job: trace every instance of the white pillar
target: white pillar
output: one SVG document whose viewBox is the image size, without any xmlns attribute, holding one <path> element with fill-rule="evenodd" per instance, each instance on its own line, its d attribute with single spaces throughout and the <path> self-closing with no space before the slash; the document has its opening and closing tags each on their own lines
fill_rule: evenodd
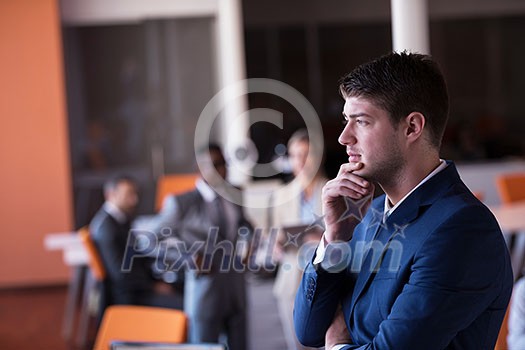
<svg viewBox="0 0 525 350">
<path fill-rule="evenodd" d="M 427 0 L 391 0 L 392 31 L 393 43 L 393 50 L 399 52 L 405 50 L 426 54 L 430 54 L 429 31 L 429 26 L 428 7 Z"/>
<path fill-rule="evenodd" d="M 245 56 L 243 28 L 243 18 L 240 0 L 217 0 L 218 7 L 216 21 L 217 27 L 218 85 L 219 91 L 231 84 L 246 79 Z M 249 119 L 247 118 L 233 122 L 236 118 L 247 111 L 248 107 L 247 93 L 238 98 L 230 98 L 236 93 L 227 89 L 224 92 L 224 108 L 221 113 L 219 136 L 221 142 L 231 158 L 236 156 L 235 150 L 246 145 L 248 138 Z M 229 175 L 230 181 L 237 185 L 245 183 L 249 176 L 231 167 Z M 243 84 L 245 91 L 247 86 Z"/>
</svg>

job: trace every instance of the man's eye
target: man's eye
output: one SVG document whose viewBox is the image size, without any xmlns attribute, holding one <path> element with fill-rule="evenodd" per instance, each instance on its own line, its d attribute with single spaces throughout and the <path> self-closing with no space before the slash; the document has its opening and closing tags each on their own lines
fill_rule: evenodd
<svg viewBox="0 0 525 350">
<path fill-rule="evenodd" d="M 369 124 L 366 120 L 361 119 L 357 119 L 356 122 L 358 125 L 365 126 Z"/>
<path fill-rule="evenodd" d="M 342 124 L 345 125 L 349 124 L 348 123 L 348 118 L 347 120 L 346 118 L 342 120 Z"/>
</svg>

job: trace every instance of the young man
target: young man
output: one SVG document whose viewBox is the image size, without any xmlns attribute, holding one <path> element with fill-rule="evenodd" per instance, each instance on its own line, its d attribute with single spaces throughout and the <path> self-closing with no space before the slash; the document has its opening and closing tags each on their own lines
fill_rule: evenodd
<svg viewBox="0 0 525 350">
<path fill-rule="evenodd" d="M 445 81 L 438 67 L 428 56 L 408 53 L 391 53 L 359 67 L 342 79 L 340 89 L 345 102 L 343 114 L 346 125 L 339 138 L 349 157 L 349 162 L 342 165 L 336 178 L 328 182 L 323 191 L 323 204 L 326 230 L 313 260 L 307 267 L 296 298 L 294 319 L 299 340 L 306 345 L 321 346 L 326 343 L 327 349 L 470 349 L 474 350 L 493 349 L 512 289 L 512 274 L 507 249 L 498 225 L 492 214 L 468 189 L 461 180 L 453 163 L 439 159 L 439 150 L 448 115 L 448 98 Z M 375 182 L 386 194 L 369 203 Z M 340 304 L 342 311 L 334 317 Z"/>
</svg>

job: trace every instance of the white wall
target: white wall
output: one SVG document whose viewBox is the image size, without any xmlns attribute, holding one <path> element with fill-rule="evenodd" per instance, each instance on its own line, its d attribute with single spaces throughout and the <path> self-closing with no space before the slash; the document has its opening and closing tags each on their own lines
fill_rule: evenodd
<svg viewBox="0 0 525 350">
<path fill-rule="evenodd" d="M 205 17 L 214 16 L 217 10 L 217 0 L 156 0 L 152 1 L 144 0 L 60 0 L 60 5 L 61 19 L 63 23 L 78 25 L 111 24 L 126 22 L 134 22 L 149 19 L 173 18 L 188 17 Z"/>
<path fill-rule="evenodd" d="M 385 0 L 243 0 L 245 23 L 249 24 L 323 22 L 390 21 L 390 1 Z M 62 22 L 72 24 L 91 24 L 114 23 L 126 21 L 137 21 L 150 18 L 164 18 L 213 16 L 217 10 L 217 0 L 157 0 L 153 1 L 133 0 L 60 0 Z M 429 0 L 429 11 L 431 18 L 476 17 L 525 14 L 525 1 L 521 0 Z"/>
</svg>

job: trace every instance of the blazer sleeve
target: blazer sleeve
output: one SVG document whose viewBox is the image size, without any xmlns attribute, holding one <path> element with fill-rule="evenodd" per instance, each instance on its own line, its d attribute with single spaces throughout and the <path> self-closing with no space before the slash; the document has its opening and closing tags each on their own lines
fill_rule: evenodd
<svg viewBox="0 0 525 350">
<path fill-rule="evenodd" d="M 103 261 L 104 265 L 111 280 L 119 280 L 123 279 L 123 275 L 121 269 L 122 262 L 124 261 L 124 255 L 126 248 L 117 235 L 118 229 L 115 228 L 110 221 L 109 218 L 105 218 L 94 231 L 94 240 Z"/>
<path fill-rule="evenodd" d="M 175 234 L 174 232 L 176 224 L 179 220 L 179 205 L 175 196 L 171 195 L 164 199 L 162 208 L 160 212 L 147 224 L 147 229 L 157 235 L 157 236 L 161 234 L 165 235 L 171 235 Z M 168 232 L 164 232 L 164 230 L 168 230 Z"/>
<path fill-rule="evenodd" d="M 248 230 L 250 234 L 249 233 L 250 238 L 252 237 L 254 229 L 253 225 L 250 220 L 246 217 L 244 211 L 242 207 L 240 207 L 240 217 L 238 225 L 240 229 L 242 227 Z"/>
<path fill-rule="evenodd" d="M 296 295 L 293 317 L 297 338 L 302 345 L 313 347 L 320 347 L 324 346 L 326 332 L 334 317 L 338 305 L 340 301 L 345 280 L 345 276 L 344 272 L 336 273 L 331 273 L 315 268 L 310 261 L 305 270 L 301 282 Z"/>
<path fill-rule="evenodd" d="M 488 209 L 470 206 L 458 211 L 431 233 L 415 256 L 410 277 L 395 301 L 387 318 L 380 324 L 379 331 L 370 344 L 362 344 L 356 349 L 415 349 L 438 350 L 445 349 L 457 334 L 471 325 L 485 311 L 494 313 L 486 321 L 486 332 L 478 339 L 472 339 L 472 344 L 479 342 L 477 348 L 481 349 L 496 340 L 512 288 L 512 274 L 505 246 L 498 225 Z"/>
</svg>

